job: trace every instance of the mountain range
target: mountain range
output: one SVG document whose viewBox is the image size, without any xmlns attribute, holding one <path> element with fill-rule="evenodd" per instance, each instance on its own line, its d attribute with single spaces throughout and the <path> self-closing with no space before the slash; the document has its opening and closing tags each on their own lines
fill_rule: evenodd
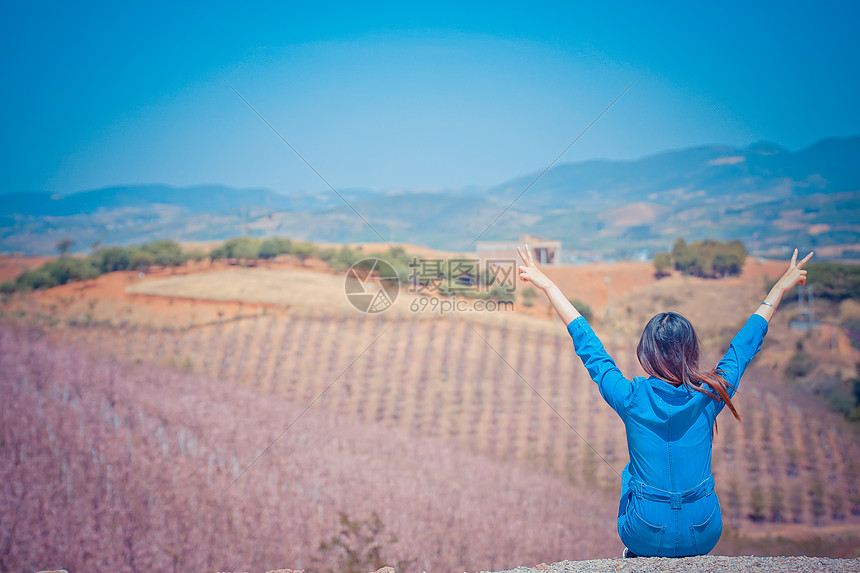
<svg viewBox="0 0 860 573">
<path fill-rule="evenodd" d="M 102 188 L 61 195 L 35 191 L 0 194 L 0 250 L 37 254 L 52 253 L 59 239 L 74 239 L 77 251 L 86 251 L 91 244 L 129 244 L 164 238 L 191 241 L 221 240 L 238 235 L 264 236 L 275 235 L 326 242 L 385 241 L 416 244 L 454 251 L 474 251 L 474 241 L 514 240 L 526 233 L 561 241 L 567 260 L 629 258 L 668 249 L 675 239 L 741 239 L 753 255 L 780 255 L 789 247 L 814 248 L 828 258 L 860 258 L 860 136 L 824 139 L 795 153 L 765 141 L 745 147 L 710 145 L 667 151 L 631 161 L 598 160 L 556 164 L 537 180 L 540 170 L 493 186 L 415 191 L 337 190 L 344 200 L 327 188 L 289 196 L 265 189 L 240 189 L 219 185 L 184 187 L 141 185 Z"/>
</svg>

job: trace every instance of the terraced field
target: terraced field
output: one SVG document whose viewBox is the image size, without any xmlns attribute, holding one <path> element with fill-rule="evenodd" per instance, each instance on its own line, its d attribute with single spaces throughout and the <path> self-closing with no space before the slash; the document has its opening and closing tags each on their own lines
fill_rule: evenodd
<svg viewBox="0 0 860 573">
<path fill-rule="evenodd" d="M 95 326 L 66 328 L 62 336 L 127 361 L 162 365 L 230 381 L 263 394 L 277 394 L 298 405 L 328 411 L 354 420 L 378 422 L 397 431 L 446 439 L 475 451 L 544 468 L 575 483 L 617 491 L 621 485 L 617 475 L 628 460 L 622 423 L 602 400 L 574 353 L 566 333 L 472 322 L 460 318 L 374 317 L 358 314 L 276 313 L 176 330 Z M 713 467 L 727 522 L 745 535 L 794 524 L 817 528 L 860 523 L 858 480 L 860 444 L 838 417 L 805 415 L 804 410 L 756 388 L 754 367 L 747 376 L 737 399 L 745 423 L 722 417 L 714 447 Z M 633 347 L 607 347 L 628 376 L 640 374 Z"/>
</svg>

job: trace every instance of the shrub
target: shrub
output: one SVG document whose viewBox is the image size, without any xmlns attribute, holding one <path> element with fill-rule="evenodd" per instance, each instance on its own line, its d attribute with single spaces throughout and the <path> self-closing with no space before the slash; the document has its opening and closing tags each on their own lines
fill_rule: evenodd
<svg viewBox="0 0 860 573">
<path fill-rule="evenodd" d="M 511 287 L 499 284 L 495 284 L 490 288 L 489 293 L 490 297 L 495 299 L 499 301 L 513 301 L 514 297 L 514 293 L 512 292 Z"/>
<path fill-rule="evenodd" d="M 346 246 L 343 246 L 342 248 L 335 252 L 330 261 L 330 265 L 336 270 L 346 270 L 362 258 L 362 254 Z"/>
<path fill-rule="evenodd" d="M 247 237 L 235 237 L 228 240 L 222 245 L 214 250 L 210 254 L 210 259 L 214 261 L 220 259 L 234 259 L 247 261 L 258 258 L 261 245 L 257 240 Z"/>
<path fill-rule="evenodd" d="M 793 381 L 799 378 L 804 378 L 813 371 L 817 364 L 814 358 L 800 348 L 799 348 L 790 359 L 785 369 L 785 374 L 786 378 Z"/>
<path fill-rule="evenodd" d="M 263 241 L 258 250 L 258 257 L 265 259 L 270 259 L 282 254 L 289 253 L 293 243 L 288 238 L 271 237 Z"/>
<path fill-rule="evenodd" d="M 64 256 L 57 260 L 49 262 L 37 269 L 26 271 L 17 277 L 14 283 L 14 290 L 27 291 L 38 289 L 45 289 L 64 284 L 72 280 L 86 280 L 97 277 L 100 273 L 91 263 L 88 259 L 75 258 Z"/>
<path fill-rule="evenodd" d="M 238 259 L 246 263 L 259 257 L 259 253 L 260 245 L 254 239 L 247 239 L 235 244 L 232 249 L 232 258 Z"/>
<path fill-rule="evenodd" d="M 333 258 L 336 256 L 337 250 L 333 248 L 329 247 L 328 248 L 324 248 L 319 251 L 317 256 L 323 261 L 327 263 L 331 266 Z"/>
<path fill-rule="evenodd" d="M 130 261 L 131 253 L 130 249 L 117 246 L 112 246 L 99 249 L 90 256 L 91 264 L 102 273 L 126 270 L 130 268 Z"/>
<path fill-rule="evenodd" d="M 84 259 L 68 257 L 62 257 L 59 259 L 45 264 L 41 269 L 52 275 L 58 284 L 64 284 L 72 280 L 87 280 L 97 277 L 100 273 L 91 263 L 88 259 Z"/>
<path fill-rule="evenodd" d="M 839 302 L 846 299 L 860 300 L 860 265 L 850 265 L 832 262 L 818 262 L 810 264 L 806 267 L 808 271 L 808 284 L 813 285 L 817 296 Z"/>
<path fill-rule="evenodd" d="M 166 267 L 171 266 L 176 266 L 184 263 L 186 258 L 179 244 L 173 240 L 158 240 L 142 245 L 139 249 L 150 254 L 155 265 Z"/>
<path fill-rule="evenodd" d="M 208 256 L 204 250 L 197 248 L 185 252 L 185 257 L 186 261 L 199 262 L 205 260 Z"/>
<path fill-rule="evenodd" d="M 316 246 L 312 242 L 306 241 L 292 244 L 291 253 L 298 257 L 304 266 L 307 259 L 310 258 L 316 254 L 318 250 Z"/>
<path fill-rule="evenodd" d="M 334 568 L 325 569 L 330 573 L 363 573 L 376 570 L 387 565 L 392 565 L 396 571 L 405 571 L 415 560 L 390 560 L 383 557 L 383 543 L 394 543 L 398 539 L 393 535 L 383 538 L 384 527 L 379 517 L 374 511 L 366 521 L 351 521 L 345 512 L 340 512 L 340 530 L 328 540 L 321 543 L 320 548 L 323 558 L 318 558 L 314 561 L 321 562 L 334 560 L 336 564 Z M 323 569 L 311 568 L 310 571 L 323 571 Z"/>
<path fill-rule="evenodd" d="M 593 317 L 593 312 L 590 306 L 586 303 L 574 298 L 570 299 L 571 304 L 575 307 L 586 320 L 586 321 L 590 323 Z"/>
<path fill-rule="evenodd" d="M 155 259 L 151 252 L 146 251 L 139 247 L 134 247 L 130 250 L 128 270 L 145 270 L 154 265 L 155 263 Z"/>
<path fill-rule="evenodd" d="M 761 522 L 765 520 L 766 498 L 763 489 L 757 485 L 752 488 L 750 492 L 752 513 L 750 515 L 751 520 L 755 522 Z"/>
<path fill-rule="evenodd" d="M 668 274 L 667 271 L 671 266 L 672 261 L 671 256 L 668 252 L 661 252 L 656 254 L 653 261 L 654 263 L 656 274 L 659 277 L 665 276 Z"/>
</svg>

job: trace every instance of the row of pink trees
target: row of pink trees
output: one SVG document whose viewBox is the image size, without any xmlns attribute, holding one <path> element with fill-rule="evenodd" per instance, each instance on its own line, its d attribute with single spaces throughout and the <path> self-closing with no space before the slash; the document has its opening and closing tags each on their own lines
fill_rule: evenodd
<svg viewBox="0 0 860 573">
<path fill-rule="evenodd" d="M 384 556 L 392 561 L 414 559 L 413 570 L 498 569 L 533 563 L 616 555 L 621 547 L 614 530 L 614 496 L 597 490 L 575 490 L 566 480 L 458 449 L 443 439 L 393 433 L 381 426 L 314 407 L 299 419 L 302 408 L 279 397 L 229 383 L 148 366 L 126 367 L 110 360 L 90 358 L 80 347 L 53 347 L 38 330 L 1 324 L 0 335 L 0 571 L 30 571 L 57 567 L 71 570 L 166 571 L 268 570 L 282 567 L 337 569 L 336 554 L 320 549 L 339 530 L 341 512 L 358 521 L 377 514 L 385 529 Z M 286 426 L 297 419 L 292 428 L 273 443 Z"/>
</svg>

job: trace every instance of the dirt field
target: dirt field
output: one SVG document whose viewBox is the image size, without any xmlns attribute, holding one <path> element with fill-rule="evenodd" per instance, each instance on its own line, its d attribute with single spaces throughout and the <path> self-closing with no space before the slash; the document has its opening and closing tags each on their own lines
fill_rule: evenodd
<svg viewBox="0 0 860 573">
<path fill-rule="evenodd" d="M 13 280 L 19 275 L 26 271 L 39 267 L 48 262 L 58 257 L 18 257 L 0 254 L 0 282 Z"/>
</svg>

